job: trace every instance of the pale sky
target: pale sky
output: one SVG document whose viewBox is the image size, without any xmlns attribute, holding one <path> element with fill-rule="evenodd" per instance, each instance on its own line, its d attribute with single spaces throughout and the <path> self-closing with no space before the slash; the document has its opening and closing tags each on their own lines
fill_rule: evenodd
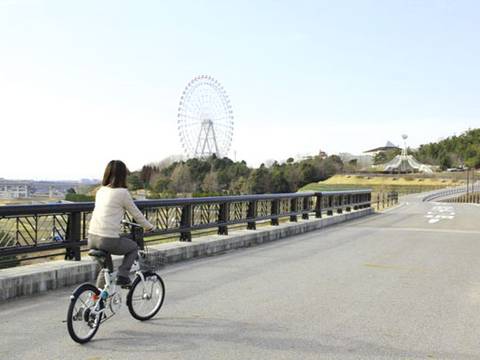
<svg viewBox="0 0 480 360">
<path fill-rule="evenodd" d="M 409 134 L 409 145 L 413 147 L 480 126 L 480 42 L 480 1 L 413 0 L 289 1 L 72 1 L 0 0 L 0 178 L 65 179 L 100 178 L 107 161 L 122 158 L 133 171 L 145 164 L 182 152 L 176 124 L 177 108 L 182 91 L 190 79 L 207 73 L 222 83 L 230 98 L 235 116 L 235 128 L 230 155 L 256 166 L 268 159 L 282 159 L 300 154 L 351 152 L 356 153 L 385 144 L 388 139 L 399 145 L 403 133 Z"/>
</svg>

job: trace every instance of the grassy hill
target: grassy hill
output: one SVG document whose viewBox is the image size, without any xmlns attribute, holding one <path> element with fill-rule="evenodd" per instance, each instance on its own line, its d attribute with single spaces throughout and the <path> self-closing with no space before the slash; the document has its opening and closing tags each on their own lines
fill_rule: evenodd
<svg viewBox="0 0 480 360">
<path fill-rule="evenodd" d="M 397 191 L 400 195 L 411 193 L 415 193 L 434 190 L 447 187 L 458 186 L 464 184 L 463 180 L 452 178 L 442 178 L 439 176 L 427 178 L 421 176 L 417 177 L 413 175 L 399 176 L 393 176 L 385 175 L 381 176 L 369 175 L 335 175 L 324 181 L 309 184 L 301 188 L 299 191 L 317 191 L 340 190 L 345 190 L 357 188 L 367 188 L 372 189 L 374 193 L 393 191 Z"/>
</svg>

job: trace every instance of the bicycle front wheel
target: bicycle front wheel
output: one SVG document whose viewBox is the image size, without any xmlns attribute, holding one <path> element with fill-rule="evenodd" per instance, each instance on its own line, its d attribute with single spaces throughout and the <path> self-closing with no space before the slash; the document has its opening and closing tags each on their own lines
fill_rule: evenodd
<svg viewBox="0 0 480 360">
<path fill-rule="evenodd" d="M 131 288 L 127 296 L 127 305 L 130 312 L 133 317 L 141 321 L 148 320 L 157 314 L 163 304 L 165 296 L 165 286 L 161 277 L 155 273 L 144 273 L 144 277 L 145 281 L 142 281 L 141 277 L 137 276 L 133 283 Z"/>
<path fill-rule="evenodd" d="M 100 292 L 100 290 L 91 284 L 82 284 L 76 289 L 72 295 L 67 314 L 67 326 L 69 334 L 73 340 L 79 343 L 85 343 L 91 340 L 99 328 L 102 317 L 102 313 L 95 312 L 95 308 L 98 301 L 101 301 L 100 306 L 100 310 L 103 309 L 103 301 L 98 299 Z"/>
</svg>

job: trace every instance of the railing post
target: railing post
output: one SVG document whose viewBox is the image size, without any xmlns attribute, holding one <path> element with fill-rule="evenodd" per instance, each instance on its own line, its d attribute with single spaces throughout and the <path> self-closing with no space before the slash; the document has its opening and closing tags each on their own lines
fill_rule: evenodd
<svg viewBox="0 0 480 360">
<path fill-rule="evenodd" d="M 347 200 L 346 209 L 344 209 L 348 212 L 352 211 L 351 210 L 352 199 L 354 195 L 350 194 L 347 195 Z"/>
<path fill-rule="evenodd" d="M 345 200 L 345 195 L 341 195 L 337 197 L 337 212 L 338 214 L 342 214 L 343 212 L 343 207 Z"/>
<path fill-rule="evenodd" d="M 278 199 L 273 199 L 271 205 L 271 214 L 272 216 L 271 221 L 271 225 L 275 226 L 279 225 L 279 221 L 278 217 L 280 205 L 280 200 Z"/>
<path fill-rule="evenodd" d="M 66 249 L 65 260 L 72 260 L 81 261 L 81 255 L 80 246 L 78 243 L 81 239 L 81 212 L 73 212 L 69 214 L 67 226 L 67 234 L 66 238 L 68 245 Z"/>
<path fill-rule="evenodd" d="M 353 210 L 358 210 L 359 195 L 358 194 L 354 194 L 353 197 L 352 204 Z"/>
<path fill-rule="evenodd" d="M 333 209 L 335 201 L 335 196 L 331 195 L 328 195 L 327 198 L 327 209 L 328 207 L 327 214 L 328 216 L 332 216 L 333 214 Z"/>
<path fill-rule="evenodd" d="M 257 216 L 257 201 L 255 200 L 253 200 L 249 202 L 249 203 L 247 211 L 247 219 L 249 219 L 249 221 L 247 223 L 247 229 L 251 230 L 255 230 L 256 228 L 256 224 L 255 220 Z"/>
<path fill-rule="evenodd" d="M 295 212 L 295 214 L 291 215 L 290 216 L 290 221 L 293 222 L 297 222 L 298 204 L 298 198 L 294 198 L 290 200 L 290 212 Z"/>
<path fill-rule="evenodd" d="M 308 213 L 310 210 L 309 206 L 310 204 L 310 197 L 304 197 L 303 200 L 303 209 L 304 211 L 302 215 L 302 219 L 307 220 L 309 219 L 309 213 Z"/>
<path fill-rule="evenodd" d="M 226 202 L 220 204 L 218 222 L 220 223 L 224 223 L 228 222 L 229 218 L 230 203 Z M 220 225 L 218 228 L 218 234 L 221 235 L 228 235 L 228 226 L 226 225 Z"/>
<path fill-rule="evenodd" d="M 190 229 L 192 225 L 192 206 L 191 204 L 187 204 L 182 207 L 181 219 L 180 228 L 181 229 L 180 234 L 180 241 L 191 242 L 192 238 Z"/>
<path fill-rule="evenodd" d="M 315 218 L 321 218 L 322 216 L 322 201 L 323 197 L 322 193 L 316 193 L 316 199 L 315 214 Z"/>
</svg>

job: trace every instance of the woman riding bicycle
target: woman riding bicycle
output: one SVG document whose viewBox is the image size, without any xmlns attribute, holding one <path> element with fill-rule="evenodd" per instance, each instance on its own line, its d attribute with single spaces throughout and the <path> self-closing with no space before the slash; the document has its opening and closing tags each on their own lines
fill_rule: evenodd
<svg viewBox="0 0 480 360">
<path fill-rule="evenodd" d="M 147 220 L 137 207 L 127 189 L 126 181 L 128 170 L 125 164 L 119 160 L 112 160 L 106 167 L 101 187 L 96 194 L 95 206 L 90 223 L 88 234 L 88 247 L 103 250 L 115 255 L 125 255 L 122 264 L 118 269 L 118 273 L 116 283 L 123 286 L 130 284 L 129 271 L 137 256 L 138 247 L 136 243 L 129 238 L 120 236 L 120 225 L 126 211 L 146 230 L 153 230 L 154 226 Z"/>
</svg>

